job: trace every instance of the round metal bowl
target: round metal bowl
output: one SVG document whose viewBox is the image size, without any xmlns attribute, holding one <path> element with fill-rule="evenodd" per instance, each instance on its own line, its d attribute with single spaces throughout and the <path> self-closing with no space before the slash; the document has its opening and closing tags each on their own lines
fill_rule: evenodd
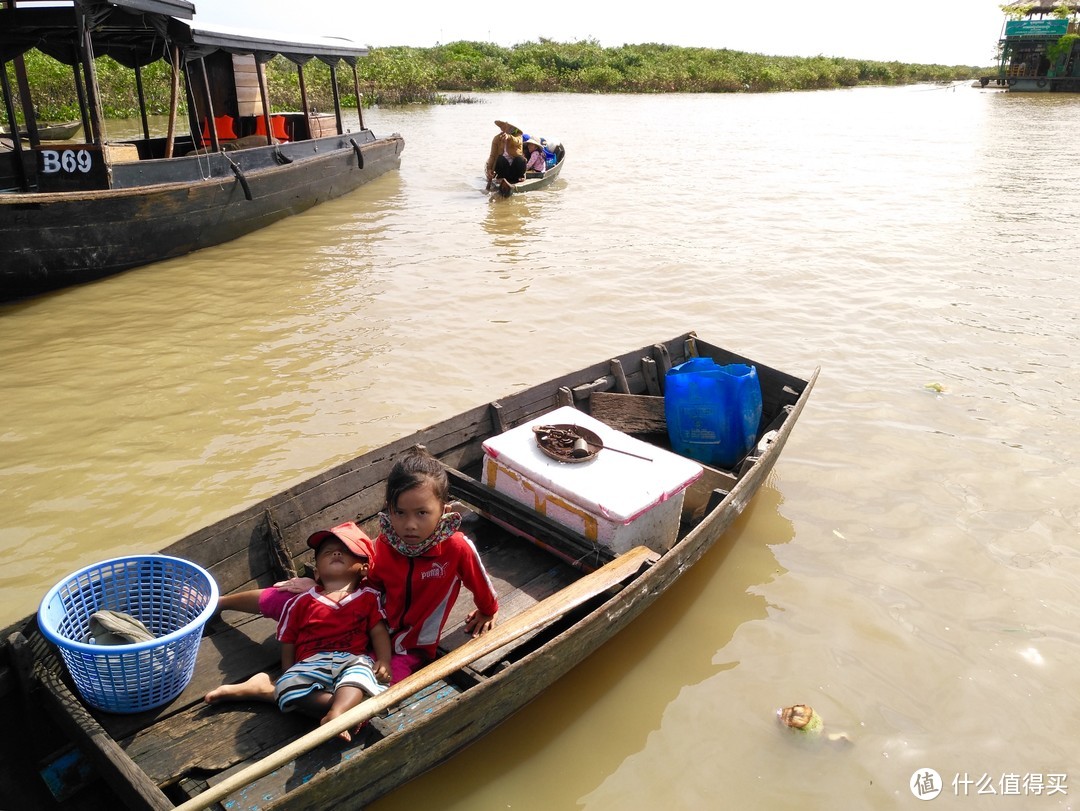
<svg viewBox="0 0 1080 811">
<path fill-rule="evenodd" d="M 533 429 L 539 449 L 548 456 L 562 463 L 578 463 L 592 461 L 604 447 L 603 442 L 596 433 L 587 428 L 571 424 L 534 425 Z"/>
</svg>

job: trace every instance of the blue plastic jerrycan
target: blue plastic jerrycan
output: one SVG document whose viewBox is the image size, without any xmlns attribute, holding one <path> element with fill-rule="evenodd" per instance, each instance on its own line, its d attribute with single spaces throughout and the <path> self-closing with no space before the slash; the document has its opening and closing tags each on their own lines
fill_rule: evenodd
<svg viewBox="0 0 1080 811">
<path fill-rule="evenodd" d="M 762 413 L 762 398 L 756 368 L 743 364 L 718 365 L 712 358 L 695 358 L 669 369 L 665 381 L 665 413 L 670 441 L 675 452 L 714 467 L 731 468 L 754 446 Z"/>
</svg>

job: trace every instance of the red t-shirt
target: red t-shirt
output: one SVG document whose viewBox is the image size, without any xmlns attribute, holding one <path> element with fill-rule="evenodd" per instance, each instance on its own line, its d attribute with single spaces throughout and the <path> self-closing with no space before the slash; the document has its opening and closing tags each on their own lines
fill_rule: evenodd
<svg viewBox="0 0 1080 811">
<path fill-rule="evenodd" d="M 448 539 L 415 557 L 408 557 L 395 550 L 381 534 L 375 543 L 375 554 L 370 566 L 368 580 L 372 587 L 383 590 L 385 613 L 390 629 L 394 654 L 403 654 L 409 651 L 420 651 L 429 658 L 434 658 L 442 631 L 463 583 L 472 593 L 476 607 L 485 614 L 494 615 L 498 609 L 497 596 L 473 543 L 462 532 L 456 532 Z"/>
<path fill-rule="evenodd" d="M 379 592 L 365 585 L 336 603 L 314 588 L 298 596 L 286 605 L 278 624 L 277 637 L 280 642 L 296 644 L 295 661 L 299 662 L 316 653 L 341 651 L 357 654 L 365 653 L 369 646 L 369 631 L 377 622 L 387 620 L 380 606 Z"/>
</svg>

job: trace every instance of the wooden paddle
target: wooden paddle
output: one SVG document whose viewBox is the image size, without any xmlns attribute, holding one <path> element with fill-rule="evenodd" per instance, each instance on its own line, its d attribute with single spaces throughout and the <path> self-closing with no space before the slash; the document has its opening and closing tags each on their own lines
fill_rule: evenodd
<svg viewBox="0 0 1080 811">
<path fill-rule="evenodd" d="M 349 711 L 225 779 L 208 790 L 176 807 L 176 811 L 195 811 L 206 808 L 345 731 L 350 730 L 434 683 L 522 636 L 545 626 L 587 601 L 635 574 L 647 563 L 655 559 L 656 553 L 646 547 L 639 546 L 572 583 L 557 593 L 539 602 L 483 635 L 472 640 L 422 668 L 377 696 L 370 697 Z"/>
</svg>

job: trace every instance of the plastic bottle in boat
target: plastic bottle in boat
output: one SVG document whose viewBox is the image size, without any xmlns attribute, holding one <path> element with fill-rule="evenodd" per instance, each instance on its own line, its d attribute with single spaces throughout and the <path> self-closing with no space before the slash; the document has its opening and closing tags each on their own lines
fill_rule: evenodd
<svg viewBox="0 0 1080 811">
<path fill-rule="evenodd" d="M 665 412 L 671 444 L 676 452 L 714 467 L 731 468 L 754 446 L 762 413 L 762 398 L 756 368 L 743 364 L 718 365 L 712 358 L 694 358 L 669 370 L 665 382 Z"/>
</svg>

